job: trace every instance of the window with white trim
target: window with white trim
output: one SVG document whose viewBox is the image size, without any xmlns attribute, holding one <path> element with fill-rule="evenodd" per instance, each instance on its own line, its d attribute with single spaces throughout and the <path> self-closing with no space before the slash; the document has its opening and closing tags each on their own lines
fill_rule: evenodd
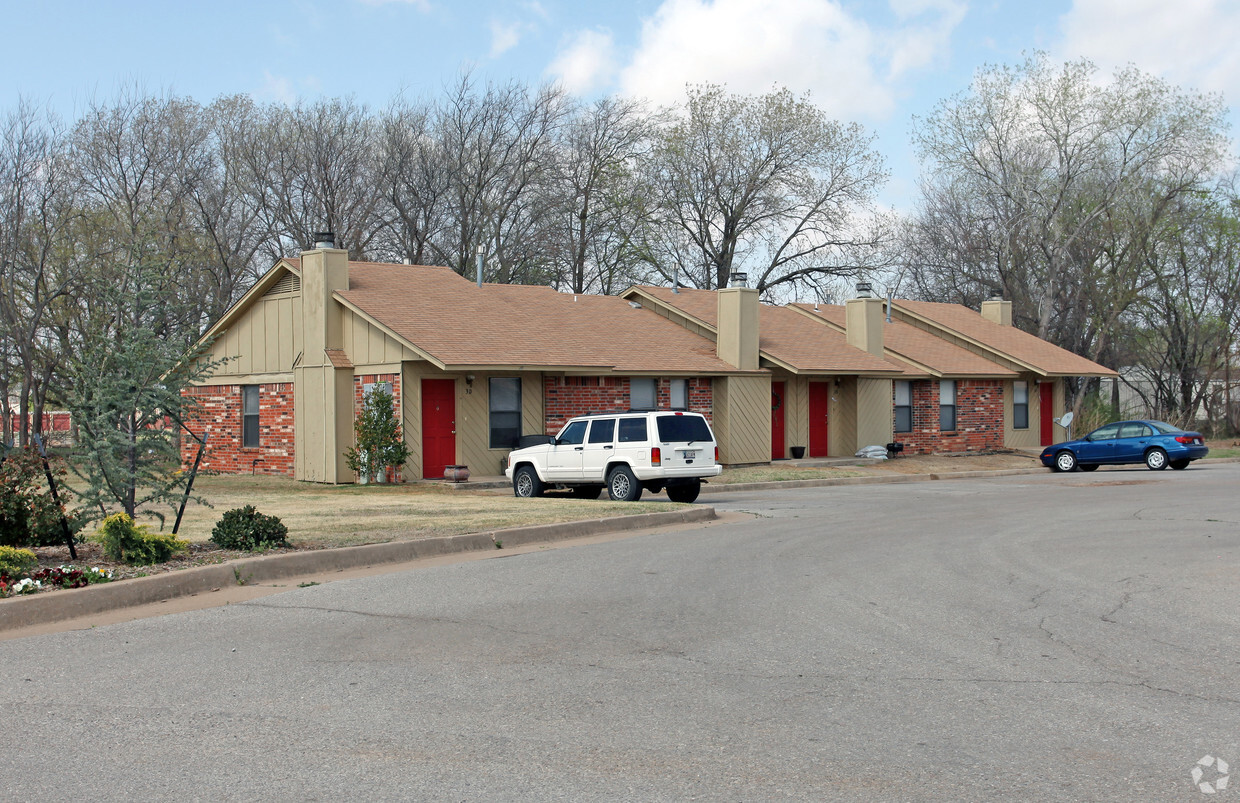
<svg viewBox="0 0 1240 803">
<path fill-rule="evenodd" d="M 1028 381 L 1013 381 L 1013 429 L 1028 429 L 1029 423 Z"/>
<path fill-rule="evenodd" d="M 260 385 L 242 385 L 241 389 L 242 397 L 242 448 L 256 448 L 260 446 L 259 406 L 260 390 Z"/>
<path fill-rule="evenodd" d="M 671 409 L 676 410 L 689 410 L 688 391 L 688 379 L 670 379 L 670 401 Z"/>
<path fill-rule="evenodd" d="M 893 382 L 894 388 L 894 431 L 901 433 L 911 432 L 913 428 L 912 423 L 912 382 L 908 380 L 898 380 Z"/>
<path fill-rule="evenodd" d="M 957 424 L 956 391 L 956 380 L 940 380 L 939 385 L 940 409 L 940 431 L 955 431 Z"/>
<path fill-rule="evenodd" d="M 637 410 L 655 410 L 657 404 L 656 379 L 652 378 L 630 378 L 630 409 Z"/>
<path fill-rule="evenodd" d="M 489 431 L 489 449 L 509 449 L 516 448 L 521 434 L 521 379 L 517 377 L 492 377 L 488 379 Z"/>
</svg>

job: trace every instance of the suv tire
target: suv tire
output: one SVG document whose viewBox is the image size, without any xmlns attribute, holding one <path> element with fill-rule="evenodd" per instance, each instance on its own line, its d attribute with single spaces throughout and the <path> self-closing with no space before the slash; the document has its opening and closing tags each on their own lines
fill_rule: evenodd
<svg viewBox="0 0 1240 803">
<path fill-rule="evenodd" d="M 639 500 L 642 493 L 642 485 L 627 466 L 621 465 L 614 468 L 609 474 L 607 480 L 607 486 L 610 500 L 630 502 Z"/>
<path fill-rule="evenodd" d="M 698 479 L 692 482 L 669 485 L 666 489 L 670 501 L 680 503 L 692 503 L 698 498 L 701 487 L 701 483 Z"/>
<path fill-rule="evenodd" d="M 531 466 L 525 465 L 517 469 L 513 476 L 513 482 L 514 496 L 522 498 L 530 498 L 541 497 L 545 489 L 545 485 L 539 478 L 535 469 Z"/>
</svg>

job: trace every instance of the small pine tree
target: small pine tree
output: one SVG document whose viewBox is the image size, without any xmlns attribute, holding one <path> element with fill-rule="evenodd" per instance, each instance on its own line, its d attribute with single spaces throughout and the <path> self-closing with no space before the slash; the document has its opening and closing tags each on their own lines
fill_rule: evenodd
<svg viewBox="0 0 1240 803">
<path fill-rule="evenodd" d="M 409 455 L 409 450 L 404 441 L 402 431 L 395 413 L 392 395 L 385 384 L 376 385 L 366 397 L 360 414 L 354 421 L 355 445 L 346 451 L 347 466 L 362 477 L 386 471 L 389 466 L 398 468 L 404 465 Z"/>
</svg>

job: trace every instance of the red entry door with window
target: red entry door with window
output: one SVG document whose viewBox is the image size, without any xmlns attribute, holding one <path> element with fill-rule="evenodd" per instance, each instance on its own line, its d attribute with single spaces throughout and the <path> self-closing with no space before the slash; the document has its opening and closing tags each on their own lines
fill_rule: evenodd
<svg viewBox="0 0 1240 803">
<path fill-rule="evenodd" d="M 1055 442 L 1053 406 L 1054 396 L 1053 382 L 1044 382 L 1039 384 L 1040 396 L 1041 442 L 1041 446 L 1049 446 Z"/>
<path fill-rule="evenodd" d="M 422 434 L 423 479 L 443 478 L 445 466 L 456 463 L 455 418 L 455 381 L 450 379 L 422 379 L 422 410 L 421 414 Z"/>
<path fill-rule="evenodd" d="M 786 458 L 785 449 L 785 433 L 784 400 L 785 382 L 773 382 L 771 386 L 772 390 L 771 407 L 772 459 L 782 459 Z"/>
<path fill-rule="evenodd" d="M 824 382 L 809 382 L 809 457 L 826 457 L 829 453 L 828 428 L 828 421 L 830 394 L 830 383 Z"/>
</svg>

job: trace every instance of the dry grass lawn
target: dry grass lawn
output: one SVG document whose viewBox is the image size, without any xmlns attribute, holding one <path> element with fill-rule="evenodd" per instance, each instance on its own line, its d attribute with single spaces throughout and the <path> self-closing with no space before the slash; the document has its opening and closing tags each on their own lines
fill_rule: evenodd
<svg viewBox="0 0 1240 803">
<path fill-rule="evenodd" d="M 193 542 L 207 542 L 215 524 L 226 510 L 250 504 L 265 514 L 278 516 L 289 529 L 289 542 L 303 548 L 345 546 L 468 533 L 536 524 L 598 518 L 679 508 L 668 501 L 628 503 L 576 499 L 564 496 L 548 496 L 542 499 L 517 499 L 509 494 L 460 492 L 435 484 L 325 486 L 269 476 L 199 476 L 193 489 L 214 507 L 189 504 L 179 534 Z"/>
</svg>

